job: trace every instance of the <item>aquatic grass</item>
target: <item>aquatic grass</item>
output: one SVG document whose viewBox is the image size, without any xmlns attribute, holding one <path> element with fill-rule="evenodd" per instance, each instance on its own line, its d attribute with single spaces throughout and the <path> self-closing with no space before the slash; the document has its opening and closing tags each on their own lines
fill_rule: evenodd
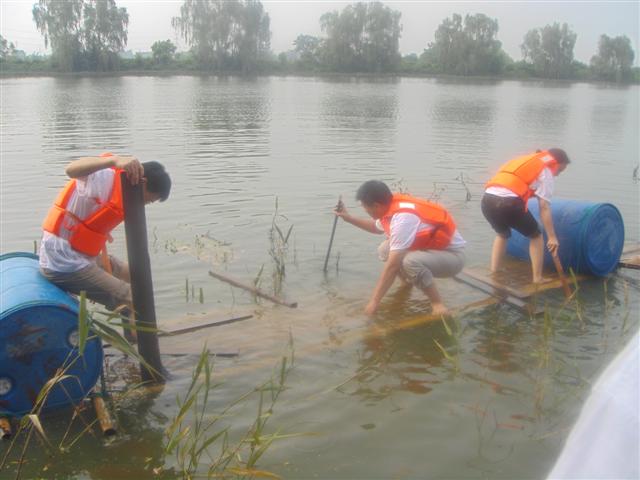
<svg viewBox="0 0 640 480">
<path fill-rule="evenodd" d="M 195 302 L 196 297 L 196 293 L 195 286 L 193 283 L 190 284 L 188 277 L 185 277 L 185 302 L 189 304 L 189 301 Z M 202 287 L 198 287 L 198 302 L 202 305 L 204 302 L 204 291 Z"/>
<path fill-rule="evenodd" d="M 432 191 L 427 198 L 427 200 L 434 202 L 438 202 L 441 198 L 443 194 L 446 190 L 446 187 L 438 187 L 438 182 L 433 182 L 433 189 Z"/>
<path fill-rule="evenodd" d="M 286 263 L 288 251 L 288 242 L 294 226 L 292 223 L 285 234 L 276 221 L 280 218 L 287 220 L 287 217 L 279 213 L 278 200 L 278 196 L 275 199 L 275 210 L 272 219 L 271 227 L 269 231 L 269 254 L 273 262 L 274 266 L 272 274 L 274 294 L 278 294 L 281 292 L 286 272 Z"/>
<path fill-rule="evenodd" d="M 458 180 L 462 185 L 466 191 L 465 203 L 466 202 L 470 202 L 472 198 L 471 192 L 467 185 L 465 181 L 464 174 L 464 172 L 460 172 L 460 175 L 454 180 Z"/>
<path fill-rule="evenodd" d="M 264 272 L 264 263 L 263 263 L 257 273 L 253 280 L 253 284 L 255 288 L 259 288 L 262 278 L 263 270 Z"/>
<path fill-rule="evenodd" d="M 282 359 L 278 373 L 273 375 L 270 380 L 237 398 L 225 407 L 217 414 L 210 414 L 210 395 L 220 384 L 213 383 L 213 366 L 209 357 L 209 352 L 205 346 L 192 375 L 190 384 L 182 398 L 178 396 L 176 400 L 179 409 L 165 432 L 166 442 L 159 470 L 165 469 L 170 459 L 175 460 L 178 472 L 185 480 L 200 477 L 212 478 L 234 476 L 249 477 L 262 476 L 272 478 L 278 478 L 275 474 L 256 468 L 259 461 L 276 440 L 298 436 L 300 434 L 281 434 L 280 430 L 270 434 L 265 433 L 267 425 L 273 414 L 276 403 L 285 389 L 285 383 L 294 361 L 293 351 Z M 231 440 L 229 426 L 220 425 L 222 421 L 230 418 L 233 408 L 245 402 L 254 394 L 258 394 L 258 404 L 256 418 L 239 440 Z M 207 467 L 203 468 L 205 457 Z"/>
</svg>

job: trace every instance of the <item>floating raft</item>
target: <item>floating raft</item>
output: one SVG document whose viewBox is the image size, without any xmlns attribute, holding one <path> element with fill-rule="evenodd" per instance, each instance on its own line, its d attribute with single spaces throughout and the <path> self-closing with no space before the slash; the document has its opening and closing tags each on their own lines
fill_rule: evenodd
<svg viewBox="0 0 640 480">
<path fill-rule="evenodd" d="M 544 307 L 534 300 L 537 295 L 545 291 L 562 288 L 562 283 L 559 277 L 555 272 L 545 271 L 545 277 L 550 280 L 539 285 L 531 283 L 531 272 L 529 262 L 507 260 L 507 267 L 505 271 L 492 274 L 486 267 L 469 267 L 454 277 L 454 279 L 475 289 L 499 299 L 517 309 L 533 315 L 542 313 Z M 577 275 L 576 280 L 584 279 L 585 275 Z"/>
</svg>

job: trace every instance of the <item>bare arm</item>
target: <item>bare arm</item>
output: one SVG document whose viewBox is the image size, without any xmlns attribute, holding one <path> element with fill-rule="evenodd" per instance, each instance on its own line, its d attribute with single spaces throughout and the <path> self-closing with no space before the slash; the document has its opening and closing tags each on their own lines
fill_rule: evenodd
<svg viewBox="0 0 640 480">
<path fill-rule="evenodd" d="M 124 169 L 132 185 L 136 185 L 141 180 L 144 175 L 144 169 L 136 157 L 130 156 L 120 156 L 114 155 L 112 156 L 82 157 L 73 161 L 66 166 L 65 173 L 71 178 L 79 178 L 84 177 L 103 169 L 113 167 Z"/>
<path fill-rule="evenodd" d="M 541 198 L 538 198 L 539 207 L 540 213 L 540 217 L 545 230 L 547 234 L 547 248 L 552 254 L 556 253 L 559 247 L 559 243 L 555 232 L 550 205 L 547 201 Z"/>
<path fill-rule="evenodd" d="M 391 286 L 401 268 L 403 259 L 407 252 L 407 250 L 395 250 L 390 251 L 388 259 L 385 264 L 371 297 L 365 309 L 365 313 L 369 315 L 375 313 L 382 299 Z"/>
<path fill-rule="evenodd" d="M 375 234 L 379 234 L 384 233 L 377 229 L 375 220 L 368 218 L 363 218 L 355 217 L 349 214 L 346 208 L 342 203 L 339 208 L 334 209 L 334 213 L 345 221 L 361 229 Z"/>
</svg>

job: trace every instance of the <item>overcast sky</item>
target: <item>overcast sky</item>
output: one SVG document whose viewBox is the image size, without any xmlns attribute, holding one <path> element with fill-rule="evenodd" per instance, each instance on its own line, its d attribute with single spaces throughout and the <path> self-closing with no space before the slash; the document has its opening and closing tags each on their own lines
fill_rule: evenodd
<svg viewBox="0 0 640 480">
<path fill-rule="evenodd" d="M 466 14 L 483 13 L 499 21 L 498 39 L 502 42 L 504 50 L 515 60 L 521 60 L 520 44 L 526 31 L 556 22 L 565 23 L 578 35 L 574 51 L 575 59 L 587 63 L 596 52 L 599 36 L 605 33 L 611 37 L 625 35 L 630 38 L 636 55 L 635 64 L 639 66 L 639 51 L 640 1 L 520 1 L 466 1 L 389 1 L 382 3 L 401 12 L 402 35 L 400 41 L 401 54 L 421 53 L 428 43 L 433 41 L 435 30 L 443 20 L 455 13 Z M 294 1 L 262 0 L 264 7 L 271 19 L 272 50 L 276 53 L 292 49 L 292 43 L 299 34 L 321 35 L 319 19 L 323 13 L 333 10 L 341 10 L 351 2 L 298 0 Z M 186 48 L 178 35 L 171 27 L 171 17 L 178 15 L 182 1 L 166 0 L 115 0 L 118 6 L 127 8 L 129 20 L 127 49 L 135 51 L 149 51 L 152 43 L 158 40 L 171 39 L 181 50 Z M 0 0 L 0 27 L 2 36 L 27 52 L 45 52 L 44 43 L 33 22 L 31 11 L 35 0 Z"/>
</svg>

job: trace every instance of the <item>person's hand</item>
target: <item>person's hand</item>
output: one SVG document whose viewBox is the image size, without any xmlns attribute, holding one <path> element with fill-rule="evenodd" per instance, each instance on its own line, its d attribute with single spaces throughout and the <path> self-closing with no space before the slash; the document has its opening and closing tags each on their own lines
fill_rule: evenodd
<svg viewBox="0 0 640 480">
<path fill-rule="evenodd" d="M 124 170 L 126 173 L 127 177 L 132 185 L 136 185 L 143 179 L 144 175 L 144 168 L 136 157 L 132 156 L 117 156 L 115 160 L 115 167 Z"/>
<path fill-rule="evenodd" d="M 370 316 L 374 314 L 377 310 L 379 305 L 378 302 L 376 302 L 372 300 L 370 300 L 368 304 L 366 306 L 364 310 L 365 314 Z"/>
<path fill-rule="evenodd" d="M 550 253 L 553 255 L 557 254 L 557 253 L 559 246 L 559 242 L 557 238 L 558 237 L 552 236 L 554 237 L 549 237 L 547 243 L 547 247 Z"/>
<path fill-rule="evenodd" d="M 336 206 L 333 211 L 335 215 L 344 219 L 344 218 L 349 216 L 348 212 L 342 200 L 340 200 Z"/>
</svg>

